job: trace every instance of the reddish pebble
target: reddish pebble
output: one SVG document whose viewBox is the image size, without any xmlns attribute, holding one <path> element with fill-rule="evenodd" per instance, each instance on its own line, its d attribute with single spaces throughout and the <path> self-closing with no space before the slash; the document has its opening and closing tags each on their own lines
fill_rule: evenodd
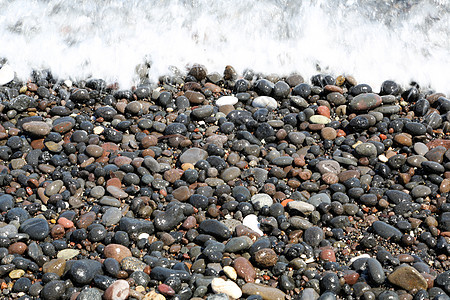
<svg viewBox="0 0 450 300">
<path fill-rule="evenodd" d="M 129 289 L 129 285 L 127 281 L 125 280 L 117 280 L 107 288 L 103 296 L 103 300 L 124 300 L 128 298 L 130 292 Z"/>
<path fill-rule="evenodd" d="M 317 109 L 317 113 L 320 115 L 324 116 L 328 118 L 330 118 L 330 111 L 328 107 L 324 106 L 319 106 Z"/>
<path fill-rule="evenodd" d="M 11 244 L 8 249 L 8 252 L 11 254 L 20 254 L 20 255 L 24 254 L 27 249 L 27 245 L 25 243 L 21 242 L 18 242 Z"/>
<path fill-rule="evenodd" d="M 235 259 L 233 263 L 233 267 L 234 267 L 238 276 L 242 278 L 247 282 L 254 282 L 256 277 L 256 272 L 253 266 L 252 265 L 246 258 L 242 257 L 239 257 Z"/>
<path fill-rule="evenodd" d="M 71 221 L 64 217 L 60 217 L 57 222 L 57 223 L 61 225 L 66 229 L 74 227 L 74 223 Z"/>
<path fill-rule="evenodd" d="M 325 249 L 321 251 L 320 255 L 320 259 L 325 261 L 336 262 L 336 258 L 335 253 L 333 250 L 329 249 Z"/>
<path fill-rule="evenodd" d="M 162 294 L 168 296 L 173 296 L 175 295 L 175 291 L 169 286 L 165 284 L 160 284 L 158 287 L 158 291 Z"/>
<path fill-rule="evenodd" d="M 347 284 L 351 285 L 355 284 L 358 281 L 360 274 L 354 271 L 348 270 L 349 271 L 345 271 L 344 275 L 344 279 Z"/>
<path fill-rule="evenodd" d="M 120 179 L 116 178 L 113 178 L 109 179 L 106 183 L 106 187 L 110 186 L 114 186 L 118 188 L 121 188 L 121 183 Z"/>
<path fill-rule="evenodd" d="M 119 262 L 119 263 L 126 257 L 131 257 L 132 255 L 131 251 L 126 247 L 122 245 L 118 244 L 110 244 L 105 247 L 104 252 L 105 257 L 109 258 L 113 258 Z"/>
</svg>

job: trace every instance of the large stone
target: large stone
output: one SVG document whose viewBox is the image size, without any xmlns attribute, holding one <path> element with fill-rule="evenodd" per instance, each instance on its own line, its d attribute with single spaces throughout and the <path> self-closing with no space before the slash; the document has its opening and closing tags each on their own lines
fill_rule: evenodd
<svg viewBox="0 0 450 300">
<path fill-rule="evenodd" d="M 410 291 L 414 289 L 418 290 L 422 289 L 427 290 L 427 282 L 425 278 L 414 268 L 408 265 L 402 265 L 393 272 L 388 276 L 388 280 L 393 284 L 397 285 L 406 290 Z"/>
<path fill-rule="evenodd" d="M 378 106 L 382 103 L 382 99 L 379 95 L 372 93 L 364 93 L 366 94 L 361 94 L 354 97 L 351 101 L 349 105 L 353 110 L 359 111 L 368 110 L 374 108 Z"/>
</svg>

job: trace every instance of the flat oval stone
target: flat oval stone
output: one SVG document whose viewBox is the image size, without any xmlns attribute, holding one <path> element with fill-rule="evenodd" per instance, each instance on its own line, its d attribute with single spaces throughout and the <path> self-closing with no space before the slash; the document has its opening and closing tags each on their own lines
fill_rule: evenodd
<svg viewBox="0 0 450 300">
<path fill-rule="evenodd" d="M 395 241 L 399 241 L 403 235 L 400 231 L 391 225 L 388 224 L 382 221 L 375 221 L 372 225 L 373 228 L 376 233 L 382 237 L 386 239 L 392 239 L 395 243 Z"/>
<path fill-rule="evenodd" d="M 227 239 L 231 237 L 231 233 L 230 231 L 224 224 L 217 220 L 213 219 L 207 219 L 200 223 L 199 230 L 207 234 L 209 234 L 213 236 L 222 240 L 223 240 Z"/>
<path fill-rule="evenodd" d="M 322 160 L 317 164 L 317 168 L 321 174 L 330 173 L 338 174 L 341 172 L 341 168 L 338 162 L 334 160 Z"/>
<path fill-rule="evenodd" d="M 114 197 L 118 199 L 128 198 L 128 194 L 122 190 L 123 189 L 111 185 L 107 187 L 107 191 Z"/>
<path fill-rule="evenodd" d="M 45 194 L 50 197 L 51 196 L 56 194 L 60 191 L 64 184 L 62 180 L 56 180 L 52 182 L 45 188 Z"/>
<path fill-rule="evenodd" d="M 22 124 L 22 127 L 24 131 L 38 137 L 42 137 L 47 135 L 51 132 L 51 128 L 46 122 L 38 121 L 33 121 Z"/>
<path fill-rule="evenodd" d="M 385 276 L 384 271 L 382 266 L 378 260 L 373 258 L 369 258 L 367 261 L 367 264 L 369 272 L 370 277 L 374 282 L 378 284 L 382 284 L 385 280 Z"/>
<path fill-rule="evenodd" d="M 427 186 L 421 185 L 419 185 L 415 187 L 411 190 L 411 193 L 412 197 L 417 198 L 425 197 L 431 194 L 431 189 Z"/>
<path fill-rule="evenodd" d="M 262 297 L 262 299 L 267 300 L 284 300 L 286 296 L 286 294 L 280 290 L 276 288 L 271 287 L 264 285 L 252 283 L 247 283 L 242 286 L 242 293 L 245 295 L 258 295 Z"/>
<path fill-rule="evenodd" d="M 187 150 L 180 156 L 180 160 L 181 164 L 188 163 L 194 164 L 195 165 L 199 160 L 203 160 L 207 158 L 208 157 L 208 153 L 204 150 L 199 148 L 191 148 Z"/>
<path fill-rule="evenodd" d="M 254 107 L 261 108 L 266 108 L 270 110 L 274 110 L 276 109 L 278 105 L 277 101 L 273 98 L 268 96 L 258 96 L 260 97 L 256 97 L 252 102 L 252 106 Z"/>
<path fill-rule="evenodd" d="M 74 249 L 64 249 L 60 251 L 59 251 L 57 255 L 57 258 L 61 258 L 67 260 L 69 260 L 73 258 L 79 254 L 80 252 L 80 250 Z"/>
<path fill-rule="evenodd" d="M 214 278 L 211 283 L 211 289 L 217 294 L 223 293 L 232 298 L 233 299 L 238 299 L 242 296 L 242 292 L 238 285 L 232 281 L 229 280 L 225 281 L 224 279 L 220 278 Z"/>
<path fill-rule="evenodd" d="M 328 117 L 321 115 L 314 115 L 310 117 L 309 121 L 314 124 L 327 124 L 331 122 L 331 121 Z"/>
<path fill-rule="evenodd" d="M 216 100 L 216 106 L 221 107 L 219 106 L 229 105 L 233 105 L 237 103 L 238 103 L 238 98 L 234 96 L 223 96 Z"/>
<path fill-rule="evenodd" d="M 378 106 L 382 103 L 382 99 L 379 95 L 372 93 L 366 93 L 364 94 L 360 94 L 354 97 L 351 101 L 349 105 L 353 110 L 360 111 L 372 109 Z"/>
<path fill-rule="evenodd" d="M 246 258 L 242 257 L 239 257 L 234 260 L 233 265 L 234 268 L 239 277 L 243 278 L 247 282 L 254 282 L 256 277 L 256 272 L 253 266 L 252 265 Z"/>
<path fill-rule="evenodd" d="M 106 289 L 104 294 L 103 297 L 104 300 L 124 300 L 128 298 L 130 293 L 129 289 L 130 289 L 129 283 L 126 280 L 120 279 L 118 280 L 117 280 Z"/>
<path fill-rule="evenodd" d="M 362 156 L 369 157 L 375 157 L 377 154 L 377 150 L 375 145 L 371 143 L 361 143 L 363 144 L 359 144 L 355 149 L 358 154 Z"/>
</svg>

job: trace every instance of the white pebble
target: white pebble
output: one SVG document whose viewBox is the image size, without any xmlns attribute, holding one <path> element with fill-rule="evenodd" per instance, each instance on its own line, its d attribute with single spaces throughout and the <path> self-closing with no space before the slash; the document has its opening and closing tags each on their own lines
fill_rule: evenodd
<svg viewBox="0 0 450 300">
<path fill-rule="evenodd" d="M 237 279 L 237 275 L 236 271 L 233 267 L 229 266 L 224 266 L 223 269 L 224 272 L 230 279 L 235 280 Z"/>
<path fill-rule="evenodd" d="M 229 280 L 225 281 L 224 279 L 220 278 L 214 278 L 211 283 L 211 287 L 214 292 L 218 294 L 223 293 L 234 299 L 238 299 L 242 296 L 242 292 L 238 285 L 232 281 Z"/>
<path fill-rule="evenodd" d="M 234 96 L 224 96 L 216 100 L 216 106 L 221 107 L 219 106 L 229 105 L 233 105 L 237 103 L 238 103 L 238 98 Z"/>
<path fill-rule="evenodd" d="M 252 196 L 251 201 L 253 205 L 257 205 L 261 208 L 264 206 L 270 206 L 273 204 L 273 200 L 272 197 L 267 194 L 261 193 L 260 194 L 256 194 Z"/>
<path fill-rule="evenodd" d="M 249 214 L 244 218 L 242 224 L 248 227 L 262 236 L 263 236 L 264 233 L 260 230 L 260 224 L 258 221 L 257 216 L 253 214 Z"/>
<path fill-rule="evenodd" d="M 273 98 L 268 96 L 258 96 L 260 97 L 256 97 L 252 102 L 252 106 L 254 107 L 261 108 L 266 108 L 270 110 L 272 110 L 276 109 L 278 105 L 277 101 Z"/>
</svg>

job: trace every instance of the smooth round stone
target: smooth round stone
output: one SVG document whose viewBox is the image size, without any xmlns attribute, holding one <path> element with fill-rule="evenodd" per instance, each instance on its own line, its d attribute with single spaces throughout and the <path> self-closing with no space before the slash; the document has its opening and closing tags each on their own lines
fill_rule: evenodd
<svg viewBox="0 0 450 300">
<path fill-rule="evenodd" d="M 314 124 L 327 124 L 331 122 L 331 121 L 328 117 L 321 115 L 314 115 L 310 117 L 309 121 Z"/>
<path fill-rule="evenodd" d="M 252 239 L 250 237 L 246 236 L 241 236 L 239 237 L 234 237 L 230 239 L 227 243 L 225 247 L 225 252 L 229 252 L 233 253 L 242 251 L 243 250 L 247 250 L 253 243 Z"/>
<path fill-rule="evenodd" d="M 426 162 L 422 162 L 421 165 L 425 170 L 430 172 L 440 174 L 445 172 L 445 169 L 443 165 L 439 163 L 432 161 L 424 161 Z"/>
<path fill-rule="evenodd" d="M 15 292 L 20 292 L 27 293 L 32 283 L 31 280 L 25 277 L 19 279 L 14 283 L 13 290 Z"/>
<path fill-rule="evenodd" d="M 77 300 L 101 300 L 102 298 L 102 293 L 96 288 L 87 288 L 83 290 L 82 290 L 80 294 L 78 295 Z"/>
<path fill-rule="evenodd" d="M 103 300 L 124 300 L 128 298 L 130 293 L 130 288 L 129 284 L 126 280 L 120 279 L 118 280 L 117 280 L 111 285 L 107 288 L 103 296 Z"/>
<path fill-rule="evenodd" d="M 94 197 L 94 198 L 98 199 L 102 198 L 105 194 L 105 189 L 101 186 L 96 186 L 90 190 L 90 196 Z"/>
<path fill-rule="evenodd" d="M 273 158 L 271 162 L 276 165 L 279 166 L 283 166 L 281 167 L 292 165 L 294 158 L 289 156 L 281 156 L 279 157 Z"/>
<path fill-rule="evenodd" d="M 126 111 L 130 112 L 132 114 L 138 114 L 142 109 L 142 104 L 140 102 L 136 101 L 133 101 L 126 105 Z"/>
<path fill-rule="evenodd" d="M 110 207 L 112 208 L 108 208 L 102 217 L 102 222 L 107 226 L 115 225 L 115 224 L 119 223 L 120 220 L 122 216 L 122 213 L 120 209 L 116 207 Z"/>
<path fill-rule="evenodd" d="M 266 248 L 259 250 L 254 254 L 254 258 L 258 265 L 265 267 L 265 268 L 274 266 L 277 263 L 278 257 L 275 251 L 269 248 Z"/>
<path fill-rule="evenodd" d="M 57 119 L 53 122 L 53 126 L 52 130 L 61 134 L 65 133 L 69 131 L 76 125 L 76 120 L 71 117 L 62 117 Z"/>
<path fill-rule="evenodd" d="M 97 145 L 88 145 L 86 148 L 86 153 L 91 156 L 95 158 L 101 157 L 102 156 L 104 151 L 103 148 Z"/>
<path fill-rule="evenodd" d="M 58 194 L 61 189 L 62 188 L 64 184 L 62 180 L 58 180 L 51 182 L 45 189 L 45 194 L 49 197 L 53 195 Z"/>
<path fill-rule="evenodd" d="M 47 300 L 48 299 L 53 300 L 60 299 L 62 298 L 64 294 L 66 289 L 65 282 L 61 280 L 53 280 L 45 284 L 40 294 L 42 298 Z"/>
<path fill-rule="evenodd" d="M 45 122 L 39 121 L 33 121 L 22 124 L 22 127 L 24 131 L 33 135 L 39 137 L 45 136 L 49 134 L 52 128 Z"/>
<path fill-rule="evenodd" d="M 11 195 L 7 194 L 5 194 L 0 196 L 0 211 L 5 212 L 9 210 L 14 207 L 14 199 Z"/>
<path fill-rule="evenodd" d="M 337 133 L 335 129 L 330 127 L 323 127 L 325 128 L 321 129 L 321 135 L 323 139 L 328 140 L 335 140 L 337 136 Z"/>
<path fill-rule="evenodd" d="M 224 279 L 220 278 L 214 278 L 211 282 L 211 289 L 212 289 L 214 293 L 218 294 L 223 293 L 233 299 L 238 299 L 242 296 L 242 292 L 238 285 L 234 282 L 229 280 L 225 281 Z"/>
<path fill-rule="evenodd" d="M 317 168 L 321 174 L 330 173 L 338 174 L 341 172 L 341 168 L 338 162 L 334 160 L 322 160 L 317 164 Z"/>
<path fill-rule="evenodd" d="M 125 257 L 129 257 L 133 255 L 132 254 L 130 250 L 126 247 L 122 245 L 118 244 L 110 244 L 105 247 L 104 252 L 105 257 L 110 258 L 112 258 L 116 260 L 120 263 Z"/>
<path fill-rule="evenodd" d="M 130 256 L 122 259 L 122 260 L 120 263 L 122 269 L 128 272 L 139 271 L 143 271 L 147 265 L 139 259 L 135 257 Z"/>
<path fill-rule="evenodd" d="M 227 105 L 236 105 L 234 104 L 238 103 L 238 98 L 234 96 L 223 96 L 218 99 L 217 100 L 215 104 L 219 107 Z"/>
<path fill-rule="evenodd" d="M 385 276 L 384 271 L 382 266 L 378 260 L 373 258 L 369 258 L 367 261 L 367 264 L 369 272 L 370 277 L 374 282 L 378 284 L 382 284 L 385 280 Z"/>
<path fill-rule="evenodd" d="M 396 114 L 400 112 L 401 107 L 398 105 L 384 105 L 379 107 L 378 107 L 374 109 L 377 113 L 378 112 L 389 115 L 392 114 Z"/>
<path fill-rule="evenodd" d="M 411 196 L 415 198 L 420 198 L 425 197 L 431 194 L 431 189 L 427 186 L 421 185 L 419 185 L 415 187 L 411 190 Z"/>
<path fill-rule="evenodd" d="M 388 280 L 393 284 L 397 285 L 403 289 L 410 291 L 414 289 L 418 290 L 422 289 L 426 290 L 428 286 L 425 278 L 414 268 L 408 265 L 402 265 L 393 272 L 388 276 Z"/>
<path fill-rule="evenodd" d="M 200 104 L 204 102 L 205 101 L 205 97 L 202 93 L 193 91 L 189 90 L 191 91 L 186 91 L 184 96 L 188 99 L 190 103 L 196 104 Z"/>
<path fill-rule="evenodd" d="M 296 216 L 293 216 L 289 218 L 289 222 L 292 228 L 299 229 L 305 230 L 313 226 L 314 225 L 305 218 Z"/>
<path fill-rule="evenodd" d="M 422 135 L 426 133 L 426 126 L 420 123 L 416 122 L 409 122 L 405 124 L 405 128 L 407 132 L 415 136 Z"/>
<path fill-rule="evenodd" d="M 268 96 L 258 96 L 260 97 L 256 97 L 252 102 L 252 106 L 254 107 L 261 108 L 266 108 L 270 110 L 274 110 L 276 109 L 278 105 L 277 101 L 273 98 Z"/>
<path fill-rule="evenodd" d="M 363 93 L 365 94 L 360 94 L 354 97 L 351 101 L 349 105 L 353 110 L 360 111 L 372 109 L 378 106 L 382 103 L 382 99 L 379 95 L 372 93 Z"/>
<path fill-rule="evenodd" d="M 118 199 L 123 199 L 128 197 L 128 194 L 122 190 L 123 189 L 111 185 L 107 187 L 107 191 L 114 197 Z"/>
<path fill-rule="evenodd" d="M 69 273 L 74 281 L 78 284 L 87 284 L 91 282 L 96 275 L 102 273 L 102 264 L 96 260 L 82 259 L 83 260 L 78 260 L 73 263 L 70 268 Z"/>
<path fill-rule="evenodd" d="M 49 226 L 46 220 L 36 217 L 37 218 L 32 218 L 27 220 L 22 223 L 20 227 L 20 231 L 25 233 L 29 235 L 31 239 L 36 240 L 42 240 L 49 235 Z"/>
<path fill-rule="evenodd" d="M 394 141 L 401 145 L 409 147 L 412 146 L 412 141 L 411 137 L 410 137 L 405 134 L 398 134 L 394 137 Z"/>
<path fill-rule="evenodd" d="M 306 137 L 304 133 L 298 132 L 293 131 L 288 134 L 288 139 L 289 137 L 290 142 L 296 145 L 301 145 L 304 141 Z"/>
<path fill-rule="evenodd" d="M 321 193 L 319 194 L 317 194 L 310 197 L 307 202 L 315 207 L 317 207 L 322 203 L 331 203 L 331 199 L 330 198 L 327 194 Z"/>
<path fill-rule="evenodd" d="M 302 201 L 292 201 L 288 203 L 288 207 L 290 210 L 294 210 L 302 213 L 306 215 L 311 213 L 315 210 L 315 206 L 309 203 Z"/>
<path fill-rule="evenodd" d="M 9 103 L 9 107 L 19 112 L 25 111 L 34 101 L 33 98 L 30 97 L 25 95 L 19 95 L 11 100 Z"/>
<path fill-rule="evenodd" d="M 429 150 L 427 146 L 424 143 L 418 142 L 414 144 L 413 148 L 415 152 L 419 155 L 425 155 Z"/>
<path fill-rule="evenodd" d="M 191 112 L 192 116 L 193 116 L 198 119 L 203 119 L 212 115 L 214 108 L 210 105 L 207 105 L 203 106 L 193 109 L 192 114 Z"/>
<path fill-rule="evenodd" d="M 222 172 L 221 177 L 225 182 L 231 181 L 237 178 L 241 175 L 241 170 L 237 167 L 229 167 Z"/>
<path fill-rule="evenodd" d="M 239 277 L 243 278 L 247 282 L 254 282 L 256 277 L 256 272 L 254 268 L 250 262 L 245 258 L 241 256 L 241 257 L 236 258 L 233 262 L 233 266 L 237 273 Z"/>
<path fill-rule="evenodd" d="M 269 207 L 273 204 L 273 200 L 272 197 L 266 194 L 256 194 L 252 196 L 251 201 L 254 207 L 258 209 L 259 207 L 259 209 L 265 206 L 269 206 Z"/>
<path fill-rule="evenodd" d="M 180 160 L 179 158 L 181 164 L 190 163 L 195 165 L 199 160 L 204 160 L 208 157 L 208 153 L 204 150 L 199 148 L 191 148 L 187 150 L 180 156 Z"/>
<path fill-rule="evenodd" d="M 428 159 L 421 155 L 410 155 L 406 160 L 406 162 L 410 165 L 414 167 L 421 167 L 421 164 L 426 161 L 428 161 Z"/>
<path fill-rule="evenodd" d="M 386 239 L 390 239 L 394 241 L 399 241 L 403 235 L 400 231 L 391 225 L 388 224 L 382 221 L 375 221 L 372 225 L 373 228 L 375 232 L 376 233 L 382 237 Z"/>
<path fill-rule="evenodd" d="M 376 157 L 377 155 L 377 150 L 375 145 L 371 143 L 361 143 L 363 144 L 359 144 L 355 149 L 358 154 L 362 156 L 369 157 Z"/>
<path fill-rule="evenodd" d="M 303 238 L 305 242 L 313 247 L 317 247 L 324 238 L 324 234 L 323 230 L 320 227 L 314 226 L 311 227 L 305 230 L 303 237 Z"/>
<path fill-rule="evenodd" d="M 332 273 L 326 273 L 322 278 L 320 281 L 320 285 L 322 289 L 326 291 L 330 291 L 336 293 L 336 294 L 339 293 L 340 289 L 341 289 L 338 276 L 336 274 Z"/>
<path fill-rule="evenodd" d="M 62 276 L 64 273 L 65 268 L 66 264 L 66 260 L 62 258 L 56 258 L 58 259 L 53 259 L 43 264 L 43 272 L 46 273 L 54 273 L 58 275 L 58 276 Z"/>
<path fill-rule="evenodd" d="M 222 223 L 217 220 L 213 219 L 207 219 L 200 223 L 199 230 L 207 234 L 209 234 L 219 239 L 224 240 L 225 240 L 231 237 L 231 233 L 229 229 Z"/>
<path fill-rule="evenodd" d="M 60 251 L 59 251 L 57 255 L 57 258 L 66 259 L 64 260 L 69 260 L 77 256 L 80 252 L 80 250 L 74 249 L 64 249 Z"/>
</svg>

